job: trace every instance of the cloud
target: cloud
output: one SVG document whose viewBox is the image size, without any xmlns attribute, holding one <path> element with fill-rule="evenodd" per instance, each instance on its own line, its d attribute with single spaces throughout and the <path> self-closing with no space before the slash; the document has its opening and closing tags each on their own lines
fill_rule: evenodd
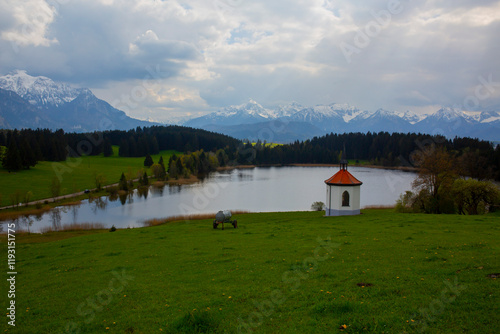
<svg viewBox="0 0 500 334">
<path fill-rule="evenodd" d="M 136 58 L 140 58 L 141 62 L 148 62 L 168 59 L 169 60 L 196 60 L 200 55 L 194 46 L 188 42 L 172 40 L 160 40 L 154 31 L 148 30 L 129 45 L 129 54 Z"/>
<path fill-rule="evenodd" d="M 50 25 L 54 20 L 56 13 L 55 7 L 51 7 L 44 0 L 27 0 L 23 1 L 9 0 L 5 0 L 0 4 L 0 8 L 2 13 L 2 17 L 8 16 L 11 17 L 3 22 L 0 27 L 1 31 L 1 38 L 7 41 L 23 46 L 31 45 L 38 46 L 48 46 L 52 44 L 57 43 L 57 39 L 48 37 L 48 29 Z"/>
<path fill-rule="evenodd" d="M 500 26 L 500 1 L 431 0 L 423 2 L 401 0 L 396 10 L 391 11 L 393 1 L 379 0 L 365 2 L 342 0 L 208 0 L 172 0 L 168 1 L 132 0 L 47 0 L 5 1 L 0 6 L 0 72 L 4 73 L 16 68 L 25 69 L 31 74 L 42 75 L 92 88 L 110 101 L 119 99 L 145 80 L 154 81 L 147 97 L 135 108 L 130 109 L 130 114 L 145 115 L 152 112 L 161 119 L 163 113 L 189 113 L 206 112 L 232 104 L 239 104 L 251 97 L 267 107 L 292 100 L 307 104 L 347 102 L 365 109 L 407 109 L 429 105 L 450 105 L 461 103 L 479 84 L 478 77 L 492 75 L 494 81 L 500 81 L 500 44 L 497 39 Z M 480 101 L 482 106 L 500 104 L 500 93 L 495 93 L 487 100 Z M 30 23 L 34 28 L 30 34 L 22 35 L 22 26 Z M 350 45 L 352 52 L 348 58 L 341 45 Z M 43 19 L 33 20 L 34 13 L 43 13 Z"/>
</svg>

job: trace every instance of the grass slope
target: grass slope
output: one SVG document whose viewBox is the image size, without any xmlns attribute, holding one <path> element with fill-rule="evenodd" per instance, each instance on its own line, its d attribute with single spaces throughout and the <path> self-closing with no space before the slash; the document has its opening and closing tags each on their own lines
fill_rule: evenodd
<svg viewBox="0 0 500 334">
<path fill-rule="evenodd" d="M 486 275 L 500 272 L 499 253 L 499 215 L 476 216 L 397 214 L 390 210 L 364 210 L 361 216 L 323 218 L 321 212 L 238 214 L 238 229 L 212 230 L 211 220 L 179 222 L 153 227 L 92 234 L 52 242 L 36 243 L 36 237 L 17 245 L 17 325 L 15 329 L 2 322 L 0 331 L 8 333 L 200 333 L 374 333 L 494 333 L 500 328 L 498 313 L 499 294 L 498 281 Z M 4 282 L 1 293 L 6 295 Z M 1 248 L 5 255 L 5 241 Z"/>
<path fill-rule="evenodd" d="M 33 168 L 15 173 L 9 173 L 5 169 L 0 169 L 1 199 L 0 206 L 11 204 L 9 196 L 16 191 L 25 192 L 30 191 L 34 194 L 31 200 L 37 200 L 52 197 L 50 189 L 54 176 L 58 170 L 62 178 L 61 185 L 61 195 L 73 193 L 89 189 L 95 188 L 95 173 L 102 173 L 107 180 L 106 184 L 112 184 L 118 182 L 122 172 L 126 173 L 129 172 L 135 176 L 139 170 L 143 169 L 144 157 L 134 158 L 126 158 L 118 156 L 118 147 L 114 146 L 114 155 L 106 158 L 102 155 L 96 156 L 84 156 L 79 159 L 70 159 L 65 162 L 56 163 L 52 162 L 40 162 Z M 163 151 L 159 154 L 151 156 L 156 164 L 159 160 L 162 155 L 166 165 L 170 156 L 176 151 Z"/>
</svg>

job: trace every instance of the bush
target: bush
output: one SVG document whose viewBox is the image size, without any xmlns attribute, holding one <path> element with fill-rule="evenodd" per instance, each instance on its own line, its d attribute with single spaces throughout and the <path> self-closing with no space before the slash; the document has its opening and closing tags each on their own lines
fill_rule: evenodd
<svg viewBox="0 0 500 334">
<path fill-rule="evenodd" d="M 399 198 L 396 202 L 395 211 L 401 213 L 407 213 L 414 212 L 413 204 L 415 200 L 415 195 L 410 191 L 406 191 L 405 194 L 401 194 Z"/>
<path fill-rule="evenodd" d="M 119 190 L 118 186 L 110 186 L 112 187 L 107 187 L 106 190 L 110 195 L 117 195 Z"/>
<path fill-rule="evenodd" d="M 108 230 L 111 232 L 117 231 L 116 230 L 116 228 L 113 224 L 112 227 Z"/>
<path fill-rule="evenodd" d="M 325 210 L 325 205 L 324 203 L 320 201 L 315 201 L 317 202 L 313 202 L 313 204 L 311 206 L 311 210 L 314 211 L 321 211 Z"/>
</svg>

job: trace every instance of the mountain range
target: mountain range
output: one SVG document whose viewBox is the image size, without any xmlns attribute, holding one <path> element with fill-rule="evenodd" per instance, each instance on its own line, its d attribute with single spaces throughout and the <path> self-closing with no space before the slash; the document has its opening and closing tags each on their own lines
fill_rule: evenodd
<svg viewBox="0 0 500 334">
<path fill-rule="evenodd" d="M 231 106 L 204 116 L 189 120 L 182 125 L 224 133 L 240 139 L 259 140 L 265 140 L 269 142 L 291 142 L 297 140 L 303 140 L 333 132 L 337 133 L 352 132 L 416 132 L 434 134 L 440 134 L 452 138 L 456 136 L 471 137 L 494 141 L 500 141 L 500 112 L 494 111 L 469 112 L 451 108 L 442 108 L 431 114 L 419 114 L 409 111 L 402 112 L 379 109 L 374 112 L 365 111 L 346 104 L 317 105 L 312 107 L 303 106 L 295 102 L 272 109 L 265 108 L 252 99 L 246 103 L 238 106 Z"/>
<path fill-rule="evenodd" d="M 415 132 L 444 135 L 451 138 L 456 136 L 477 138 L 500 142 L 500 112 L 493 110 L 471 112 L 450 108 L 442 108 L 430 114 L 418 114 L 411 111 L 390 111 L 381 109 L 371 112 L 346 104 L 337 104 L 305 106 L 295 102 L 273 108 L 266 108 L 251 99 L 244 104 L 226 107 L 209 114 L 188 120 L 180 125 L 222 133 L 239 139 L 260 140 L 283 143 L 303 140 L 333 132 L 337 133 L 352 132 Z M 86 132 L 117 129 L 125 130 L 141 126 L 150 126 L 159 124 L 131 118 L 105 101 L 98 98 L 87 88 L 75 88 L 67 84 L 55 82 L 51 79 L 43 76 L 33 77 L 21 69 L 0 77 L 0 128 L 8 129 L 21 128 L 36 128 L 63 129 L 67 132 Z"/>
<path fill-rule="evenodd" d="M 129 117 L 124 112 L 113 107 L 108 103 L 98 98 L 88 88 L 76 88 L 63 83 L 57 83 L 49 78 L 41 76 L 35 77 L 29 75 L 24 71 L 18 70 L 10 74 L 0 77 L 0 128 L 9 129 L 34 128 L 62 129 L 68 132 L 88 132 L 100 130 L 109 130 L 118 129 L 125 130 L 141 126 L 150 126 L 155 124 Z"/>
</svg>

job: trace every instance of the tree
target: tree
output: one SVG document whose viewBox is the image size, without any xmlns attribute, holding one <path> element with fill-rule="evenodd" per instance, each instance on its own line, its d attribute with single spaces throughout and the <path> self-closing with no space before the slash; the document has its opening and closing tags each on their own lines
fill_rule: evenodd
<svg viewBox="0 0 500 334">
<path fill-rule="evenodd" d="M 122 157 L 128 157 L 132 156 L 130 154 L 129 141 L 124 138 L 122 138 L 120 143 L 119 152 L 119 156 Z"/>
<path fill-rule="evenodd" d="M 169 177 L 172 177 L 178 179 L 179 177 L 179 172 L 177 166 L 177 157 L 175 154 L 171 156 L 169 160 L 168 169 Z"/>
<path fill-rule="evenodd" d="M 217 149 L 216 155 L 218 160 L 219 166 L 224 167 L 228 163 L 229 159 L 226 153 L 223 149 L 219 149 L 218 151 Z M 265 150 L 265 145 L 264 148 Z"/>
<path fill-rule="evenodd" d="M 500 193 L 497 187 L 493 183 L 471 179 L 457 179 L 454 183 L 452 189 L 452 194 L 459 214 L 477 215 L 480 211 L 479 209 L 482 208 L 485 210 L 499 201 L 500 197 Z"/>
<path fill-rule="evenodd" d="M 24 202 L 25 206 L 28 206 L 28 204 L 30 201 L 33 195 L 32 191 L 27 191 L 26 193 L 25 191 L 23 198 L 24 196 Z"/>
<path fill-rule="evenodd" d="M 410 191 L 406 191 L 405 194 L 401 194 L 399 198 L 396 202 L 396 204 L 395 208 L 396 212 L 404 213 L 408 213 L 414 211 L 413 209 L 413 205 L 415 201 L 415 197 L 414 193 Z"/>
<path fill-rule="evenodd" d="M 21 193 L 19 190 L 14 191 L 16 192 L 10 194 L 9 197 L 11 201 L 11 203 L 13 207 L 17 207 L 21 201 L 22 194 Z"/>
<path fill-rule="evenodd" d="M 52 180 L 51 186 L 50 189 L 52 196 L 55 202 L 55 198 L 59 196 L 61 191 L 61 183 L 58 177 L 56 176 L 54 176 Z"/>
<path fill-rule="evenodd" d="M 4 157 L 3 160 L 2 164 L 4 168 L 10 171 L 16 171 L 22 169 L 23 165 L 21 156 L 17 145 L 14 139 L 12 139 L 10 144 Z"/>
<path fill-rule="evenodd" d="M 151 138 L 150 150 L 152 154 L 158 154 L 159 152 L 159 145 L 156 136 L 153 136 L 152 140 Z"/>
<path fill-rule="evenodd" d="M 466 176 L 479 180 L 485 180 L 494 173 L 489 166 L 488 168 L 488 160 L 486 156 L 481 156 L 479 150 L 472 152 L 467 147 L 465 151 L 458 160 L 461 175 Z"/>
<path fill-rule="evenodd" d="M 154 163 L 153 159 L 152 158 L 149 154 L 147 154 L 145 159 L 144 162 L 144 166 L 147 167 L 151 167 Z"/>
<path fill-rule="evenodd" d="M 443 147 L 437 147 L 433 145 L 418 152 L 415 156 L 415 162 L 419 169 L 419 173 L 412 186 L 420 193 L 425 189 L 430 195 L 431 199 L 425 210 L 426 212 L 437 213 L 450 212 L 450 202 L 452 211 L 453 209 L 452 200 L 449 195 L 453 182 L 456 177 L 455 165 L 455 161 L 452 155 Z"/>
<path fill-rule="evenodd" d="M 119 185 L 119 190 L 128 191 L 128 185 L 127 180 L 124 173 L 122 171 L 122 174 L 120 178 Z"/>
<path fill-rule="evenodd" d="M 155 164 L 151 166 L 151 173 L 153 173 L 154 178 L 158 180 L 161 178 L 162 170 L 163 169 L 161 165 L 159 164 Z"/>
<path fill-rule="evenodd" d="M 113 155 L 113 150 L 110 139 L 107 136 L 104 140 L 103 145 L 103 153 L 104 157 L 108 157 Z"/>
<path fill-rule="evenodd" d="M 32 167 L 36 166 L 37 162 L 38 162 L 36 158 L 35 153 L 31 147 L 26 137 L 24 139 L 21 143 L 19 149 L 21 157 L 22 163 L 23 168 L 28 169 Z"/>
<path fill-rule="evenodd" d="M 141 179 L 140 180 L 140 184 L 143 186 L 148 186 L 149 184 L 149 180 L 146 172 L 145 171 Z"/>
</svg>

